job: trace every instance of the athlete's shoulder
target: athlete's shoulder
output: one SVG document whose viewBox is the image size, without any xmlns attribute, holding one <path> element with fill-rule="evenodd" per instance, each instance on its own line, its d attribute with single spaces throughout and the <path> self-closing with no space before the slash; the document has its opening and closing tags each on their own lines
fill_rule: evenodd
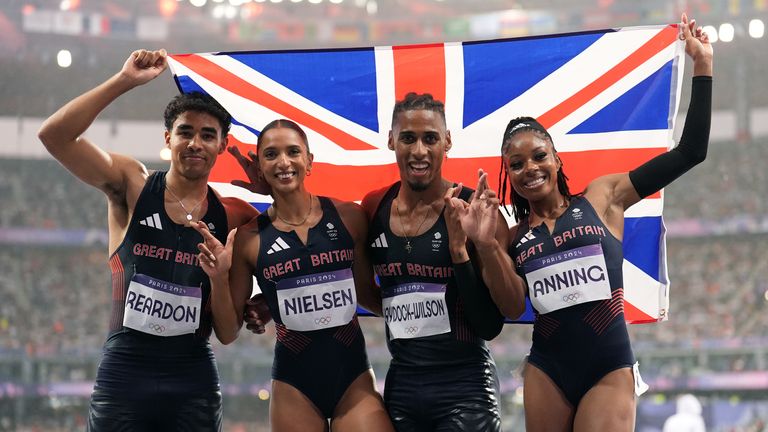
<svg viewBox="0 0 768 432">
<path fill-rule="evenodd" d="M 372 220 L 380 204 L 387 192 L 400 182 L 396 182 L 392 184 L 370 192 L 366 194 L 362 201 L 362 207 L 366 214 L 368 218 L 368 220 Z"/>
<path fill-rule="evenodd" d="M 335 198 L 330 198 L 338 213 L 340 218 L 348 230 L 353 236 L 354 239 L 367 234 L 368 221 L 366 213 L 361 205 L 354 202 L 340 200 Z"/>
<path fill-rule="evenodd" d="M 250 204 L 241 199 L 234 197 L 222 197 L 218 196 L 224 208 L 228 218 L 231 222 L 231 228 L 238 227 L 248 222 L 260 214 L 251 204 Z"/>
<path fill-rule="evenodd" d="M 520 228 L 520 224 L 519 223 L 510 227 L 509 230 L 508 243 L 509 241 L 508 247 L 511 246 L 517 236 L 518 232 Z"/>
<path fill-rule="evenodd" d="M 365 215 L 365 211 L 361 205 L 354 202 L 342 200 L 336 198 L 328 197 L 328 198 L 337 210 L 342 218 L 348 216 L 354 216 Z"/>
</svg>

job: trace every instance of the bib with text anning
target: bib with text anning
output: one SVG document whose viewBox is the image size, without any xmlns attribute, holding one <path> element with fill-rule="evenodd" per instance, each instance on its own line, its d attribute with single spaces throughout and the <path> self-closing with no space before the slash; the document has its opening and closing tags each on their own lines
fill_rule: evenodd
<svg viewBox="0 0 768 432">
<path fill-rule="evenodd" d="M 298 331 L 312 331 L 344 325 L 350 322 L 354 317 L 357 307 L 356 295 L 352 269 L 347 269 L 283 279 L 276 284 L 277 296 L 281 319 L 286 328 Z"/>
<path fill-rule="evenodd" d="M 200 287 L 191 287 L 179 285 L 153 278 L 143 274 L 135 274 L 130 283 L 126 294 L 123 326 L 156 336 L 175 336 L 185 334 L 194 333 L 200 325 L 202 291 Z"/>
<path fill-rule="evenodd" d="M 528 285 L 530 299 L 532 304 L 539 313 L 543 314 L 579 304 L 611 298 L 611 291 L 606 264 L 601 245 L 595 244 L 555 253 L 544 257 L 532 259 L 524 265 L 525 275 Z"/>
<path fill-rule="evenodd" d="M 390 332 L 391 339 L 406 339 L 430 336 L 450 332 L 451 330 L 445 295 L 446 286 L 442 284 L 426 283 L 409 283 L 382 288 L 382 297 L 383 315 Z"/>
</svg>

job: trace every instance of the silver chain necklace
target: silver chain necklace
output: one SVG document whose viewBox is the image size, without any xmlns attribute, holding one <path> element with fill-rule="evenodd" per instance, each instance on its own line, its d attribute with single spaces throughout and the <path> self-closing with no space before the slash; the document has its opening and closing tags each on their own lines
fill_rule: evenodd
<svg viewBox="0 0 768 432">
<path fill-rule="evenodd" d="M 190 222 L 193 220 L 193 214 L 200 206 L 205 199 L 205 198 L 201 199 L 192 209 L 191 211 L 187 210 L 181 199 L 179 199 L 177 195 L 170 188 L 166 182 L 166 189 L 171 195 L 178 203 L 186 214 L 186 220 Z"/>
</svg>

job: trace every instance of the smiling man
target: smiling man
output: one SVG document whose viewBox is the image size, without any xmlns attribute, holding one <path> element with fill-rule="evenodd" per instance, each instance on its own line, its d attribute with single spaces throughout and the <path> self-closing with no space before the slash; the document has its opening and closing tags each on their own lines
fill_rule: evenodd
<svg viewBox="0 0 768 432">
<path fill-rule="evenodd" d="M 455 204 L 468 202 L 471 191 L 442 178 L 442 164 L 452 145 L 450 133 L 447 129 L 443 103 L 426 94 L 410 93 L 395 105 L 388 146 L 394 151 L 401 181 L 364 197 L 363 205 L 371 220 L 368 240 L 369 254 L 381 287 L 382 315 L 385 319 L 388 345 L 392 358 L 386 381 L 384 400 L 394 425 L 398 431 L 500 431 L 499 391 L 495 365 L 485 341 L 493 339 L 502 330 L 503 317 L 493 300 L 498 292 L 500 296 L 507 290 L 506 281 L 495 277 L 481 278 L 484 261 L 508 259 L 501 245 L 506 244 L 507 228 L 501 217 L 498 226 L 490 227 L 502 240 L 476 253 L 463 230 Z M 484 174 L 479 187 L 486 187 Z"/>
<path fill-rule="evenodd" d="M 190 225 L 203 220 L 214 235 L 224 243 L 229 232 L 259 214 L 248 203 L 232 198 L 222 198 L 207 185 L 209 174 L 217 158 L 226 148 L 231 116 L 209 96 L 198 93 L 179 95 L 165 109 L 165 143 L 172 155 L 169 170 L 149 173 L 144 165 L 132 157 L 106 152 L 82 136 L 102 111 L 122 94 L 159 76 L 167 67 L 166 51 L 137 50 L 132 53 L 119 72 L 100 85 L 69 102 L 45 121 L 38 135 L 49 152 L 77 178 L 105 193 L 108 203 L 109 263 L 112 274 L 112 309 L 109 331 L 90 404 L 88 429 L 92 431 L 132 430 L 161 430 L 216 431 L 221 429 L 221 395 L 217 369 L 208 339 L 212 330 L 218 331 L 215 318 L 217 312 L 233 306 L 212 301 L 210 281 L 200 266 L 197 246 L 203 239 Z"/>
</svg>

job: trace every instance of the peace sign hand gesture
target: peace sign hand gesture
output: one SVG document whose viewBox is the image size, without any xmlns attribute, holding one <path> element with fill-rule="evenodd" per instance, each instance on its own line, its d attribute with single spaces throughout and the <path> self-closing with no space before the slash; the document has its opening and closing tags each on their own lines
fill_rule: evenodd
<svg viewBox="0 0 768 432">
<path fill-rule="evenodd" d="M 224 245 L 215 237 L 211 233 L 203 220 L 190 225 L 203 236 L 203 242 L 198 244 L 199 253 L 198 258 L 202 268 L 205 272 L 212 280 L 216 279 L 227 278 L 229 270 L 231 266 L 234 240 L 237 228 L 230 231 L 226 241 L 226 245 Z"/>
</svg>

